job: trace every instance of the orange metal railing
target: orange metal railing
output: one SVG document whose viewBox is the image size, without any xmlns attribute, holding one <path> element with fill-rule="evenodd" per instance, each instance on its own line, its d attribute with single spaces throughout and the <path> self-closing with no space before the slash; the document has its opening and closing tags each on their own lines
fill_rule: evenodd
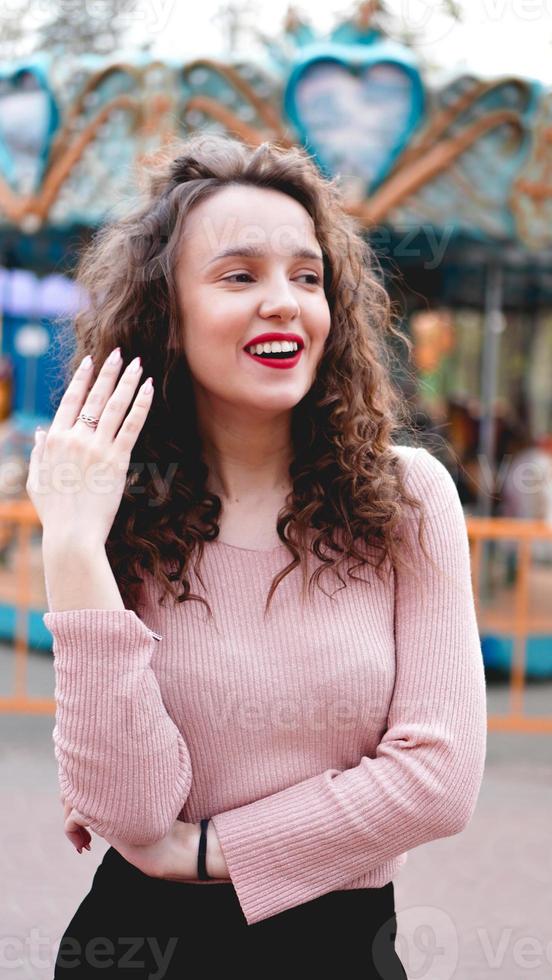
<svg viewBox="0 0 552 980">
<path fill-rule="evenodd" d="M 489 730 L 552 733 L 552 716 L 529 716 L 524 713 L 524 697 L 526 685 L 526 652 L 528 635 L 549 634 L 552 644 L 552 565 L 543 570 L 544 579 L 540 603 L 531 602 L 531 551 L 534 541 L 545 539 L 552 542 L 552 527 L 545 522 L 500 518 L 482 518 L 467 516 L 466 521 L 471 552 L 472 576 L 477 615 L 480 632 L 514 637 L 514 649 L 510 677 L 510 712 L 502 715 L 488 715 Z M 33 539 L 41 536 L 41 524 L 30 499 L 0 502 L 0 550 L 13 530 L 14 536 L 11 543 L 15 558 L 13 570 L 0 569 L 0 602 L 12 604 L 16 613 L 14 645 L 14 688 L 10 695 L 0 697 L 0 712 L 55 714 L 54 698 L 33 697 L 28 694 L 28 613 L 30 609 L 47 608 L 43 571 L 35 549 L 31 560 L 31 546 Z M 505 541 L 514 543 L 517 548 L 517 575 L 511 588 L 499 590 L 498 601 L 485 604 L 482 600 L 482 577 L 484 542 Z"/>
<path fill-rule="evenodd" d="M 56 702 L 51 698 L 31 697 L 28 692 L 28 613 L 30 609 L 46 607 L 43 580 L 36 572 L 36 563 L 31 561 L 31 546 L 33 537 L 41 530 L 41 523 L 29 498 L 0 502 L 0 547 L 5 547 L 12 530 L 15 538 L 10 541 L 14 562 L 13 568 L 0 570 L 0 602 L 13 606 L 16 618 L 14 636 L 14 681 L 12 694 L 0 697 L 0 712 L 19 712 L 41 714 L 54 714 Z M 35 572 L 33 576 L 33 563 Z"/>
<path fill-rule="evenodd" d="M 532 575 L 532 547 L 535 541 L 544 540 L 552 542 L 552 526 L 547 522 L 507 518 L 483 518 L 469 516 L 466 520 L 470 542 L 473 586 L 480 634 L 488 633 L 513 637 L 513 654 L 510 675 L 510 709 L 508 713 L 488 716 L 488 730 L 552 733 L 552 715 L 538 716 L 524 714 L 526 681 L 526 656 L 528 635 L 548 635 L 552 644 L 552 565 L 542 568 L 539 579 Z M 517 550 L 517 568 L 515 581 L 511 588 L 501 589 L 492 603 L 484 604 L 482 600 L 482 574 L 484 545 L 486 541 L 511 542 Z M 539 587 L 531 591 L 531 582 Z"/>
</svg>

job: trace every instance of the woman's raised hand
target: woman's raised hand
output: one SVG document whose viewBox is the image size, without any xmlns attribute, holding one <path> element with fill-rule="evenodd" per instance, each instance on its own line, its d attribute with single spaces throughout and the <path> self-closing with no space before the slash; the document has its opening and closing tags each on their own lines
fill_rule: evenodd
<svg viewBox="0 0 552 980">
<path fill-rule="evenodd" d="M 133 448 L 152 404 L 153 386 L 148 390 L 149 379 L 139 388 L 128 415 L 124 417 L 135 393 L 143 369 L 139 357 L 129 364 L 118 381 L 122 363 L 119 347 L 106 359 L 91 389 L 92 362 L 82 362 L 64 393 L 49 430 L 38 433 L 31 455 L 26 490 L 41 520 L 45 537 L 84 541 L 93 546 L 104 546 L 121 502 Z M 99 420 L 94 429 L 79 417 L 81 411 Z"/>
</svg>

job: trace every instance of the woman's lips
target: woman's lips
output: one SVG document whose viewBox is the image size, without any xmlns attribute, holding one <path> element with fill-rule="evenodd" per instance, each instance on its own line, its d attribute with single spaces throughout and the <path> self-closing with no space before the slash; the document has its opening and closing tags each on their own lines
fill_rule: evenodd
<svg viewBox="0 0 552 980">
<path fill-rule="evenodd" d="M 289 358 L 274 359 L 264 358 L 251 354 L 246 350 L 243 351 L 247 356 L 258 364 L 262 366 L 279 369 L 289 369 L 294 367 L 298 362 L 303 352 L 304 348 L 300 348 L 293 357 Z"/>
</svg>

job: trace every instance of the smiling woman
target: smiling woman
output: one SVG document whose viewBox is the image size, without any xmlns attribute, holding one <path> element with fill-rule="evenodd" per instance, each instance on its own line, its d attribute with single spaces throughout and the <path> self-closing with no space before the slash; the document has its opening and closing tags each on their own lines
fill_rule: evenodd
<svg viewBox="0 0 552 980">
<path fill-rule="evenodd" d="M 183 330 L 183 349 L 192 379 L 194 401 L 207 461 L 227 510 L 246 493 L 260 496 L 289 483 L 290 413 L 312 387 L 332 320 L 323 284 L 324 256 L 316 237 L 314 222 L 302 204 L 281 190 L 237 183 L 227 186 L 193 206 L 183 230 L 175 277 Z M 244 447 L 249 445 L 252 468 L 245 488 L 238 475 L 245 462 Z M 239 461 L 227 458 L 232 449 L 228 434 L 230 420 L 233 446 L 242 445 Z M 219 244 L 228 238 L 230 228 L 234 245 L 221 249 Z M 222 424 L 224 451 L 220 443 Z"/>
<path fill-rule="evenodd" d="M 40 512 L 57 514 L 44 551 L 50 610 L 43 619 L 54 637 L 57 706 L 54 739 L 62 796 L 84 825 L 111 843 L 59 947 L 55 976 L 112 977 L 128 965 L 139 978 L 156 975 L 163 951 L 171 953 L 162 976 L 181 979 L 201 944 L 211 968 L 257 975 L 260 955 L 273 965 L 356 974 L 359 963 L 369 977 L 405 980 L 395 946 L 394 878 L 411 847 L 463 830 L 473 813 L 483 771 L 486 725 L 484 676 L 471 587 L 468 541 L 459 497 L 448 470 L 424 448 L 395 444 L 393 436 L 407 421 L 390 376 L 390 340 L 402 340 L 369 247 L 342 205 L 337 181 L 323 179 L 305 150 L 268 144 L 255 148 L 211 134 L 195 136 L 166 149 L 149 168 L 142 201 L 98 235 L 81 257 L 78 276 L 91 301 L 75 322 L 77 345 L 72 368 L 91 353 L 95 368 L 76 373 L 36 460 L 116 461 L 124 479 L 111 496 L 86 489 L 68 499 L 51 491 Z M 122 364 L 106 357 L 116 346 L 154 381 L 154 393 L 141 389 L 123 422 L 140 369 L 115 383 Z M 319 581 L 324 571 L 338 587 L 329 595 Z M 197 842 L 205 843 L 206 874 L 197 858 Z M 136 465 L 146 481 L 124 477 Z"/>
<path fill-rule="evenodd" d="M 292 561 L 274 580 L 266 598 L 267 610 L 280 579 L 299 563 L 306 574 L 306 551 L 325 550 L 324 565 L 314 570 L 313 583 L 351 558 L 365 563 L 369 543 L 372 561 L 383 564 L 386 555 L 408 564 L 408 556 L 398 539 L 402 505 L 421 509 L 416 497 L 408 494 L 391 447 L 393 430 L 408 428 L 408 413 L 390 379 L 393 339 L 411 348 L 410 340 L 397 328 L 374 256 L 355 222 L 342 208 L 338 179 L 324 180 L 306 151 L 266 143 L 254 149 L 228 138 L 203 133 L 164 149 L 143 173 L 143 201 L 120 220 L 101 229 L 80 258 L 76 277 L 91 297 L 88 308 L 75 319 L 76 346 L 68 372 L 89 352 L 98 367 L 117 344 L 126 360 L 140 354 L 145 372 L 152 376 L 156 395 L 132 453 L 131 469 L 145 463 L 143 479 L 128 485 L 105 547 L 126 606 L 135 608 L 140 598 L 142 568 L 152 572 L 166 593 L 181 601 L 209 602 L 190 590 L 189 565 L 212 539 L 256 546 L 286 543 Z M 298 345 L 296 355 L 267 345 L 274 334 Z"/>
</svg>

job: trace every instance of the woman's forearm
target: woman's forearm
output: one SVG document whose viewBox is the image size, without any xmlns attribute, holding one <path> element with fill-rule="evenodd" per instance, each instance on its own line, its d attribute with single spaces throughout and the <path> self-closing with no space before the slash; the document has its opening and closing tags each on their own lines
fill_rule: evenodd
<svg viewBox="0 0 552 980">
<path fill-rule="evenodd" d="M 151 632 L 132 609 L 125 609 L 102 543 L 93 551 L 89 539 L 73 548 L 61 548 L 58 540 L 52 546 L 51 539 L 44 544 L 44 565 L 50 612 L 42 617 L 53 638 L 52 652 L 56 679 L 56 723 L 54 734 L 59 783 L 64 796 L 86 817 L 89 828 L 99 835 L 124 841 L 127 846 L 145 847 L 164 838 L 189 795 L 192 782 L 191 756 L 183 736 L 166 709 L 157 677 L 151 663 L 155 645 Z"/>
<path fill-rule="evenodd" d="M 86 608 L 91 609 L 124 610 L 125 607 L 104 547 L 96 547 L 76 541 L 67 542 L 42 536 L 42 553 L 45 581 L 49 610 L 53 612 Z"/>
</svg>

